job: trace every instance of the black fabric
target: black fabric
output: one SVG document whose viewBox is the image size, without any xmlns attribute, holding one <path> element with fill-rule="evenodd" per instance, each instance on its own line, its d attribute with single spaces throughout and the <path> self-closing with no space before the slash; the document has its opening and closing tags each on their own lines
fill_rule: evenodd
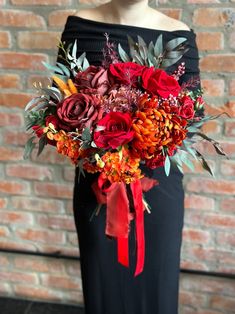
<svg viewBox="0 0 235 314">
<path fill-rule="evenodd" d="M 184 193 L 182 183 L 183 176 L 174 166 L 167 178 L 162 167 L 153 171 L 145 168 L 144 171 L 148 176 L 156 178 L 160 184 L 144 194 L 151 207 L 151 214 L 145 213 L 145 230 L 146 248 L 145 265 L 143 273 L 136 277 L 134 275 L 136 256 L 134 221 L 131 222 L 130 239 L 130 267 L 126 268 L 117 263 L 117 248 L 116 241 L 105 236 L 105 223 L 106 215 L 105 206 L 101 208 L 99 215 L 93 215 L 96 205 L 96 200 L 91 188 L 92 183 L 97 175 L 91 175 L 87 174 L 85 178 L 81 176 L 78 184 L 78 172 L 76 172 L 74 191 L 74 215 L 79 242 L 81 261 L 82 280 L 86 314 L 178 314 L 178 293 L 180 254 L 184 213 Z M 185 61 L 186 65 L 186 72 L 180 80 L 185 82 L 193 76 L 199 75 L 198 62 L 198 52 L 195 40 L 195 34 L 192 30 L 166 31 L 97 22 L 74 16 L 69 16 L 61 39 L 68 45 L 78 39 L 78 55 L 85 51 L 90 64 L 99 65 L 102 59 L 102 51 L 105 41 L 104 33 L 108 33 L 111 41 L 121 44 L 124 49 L 128 51 L 127 34 L 136 39 L 139 34 L 146 42 L 155 41 L 158 35 L 163 34 L 164 41 L 179 37 L 187 37 L 189 50 L 179 62 Z M 173 72 L 177 66 L 172 66 L 167 72 Z"/>
</svg>

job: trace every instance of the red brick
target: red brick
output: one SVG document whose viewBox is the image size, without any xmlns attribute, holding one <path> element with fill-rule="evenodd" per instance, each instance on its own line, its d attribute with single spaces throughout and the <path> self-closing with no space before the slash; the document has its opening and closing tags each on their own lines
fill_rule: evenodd
<svg viewBox="0 0 235 314">
<path fill-rule="evenodd" d="M 13 88 L 20 89 L 21 87 L 21 85 L 20 76 L 16 74 L 8 74 L 4 73 L 6 74 L 0 74 L 0 88 Z"/>
<path fill-rule="evenodd" d="M 27 210 L 35 212 L 42 212 L 55 213 L 59 213 L 63 212 L 63 202 L 58 200 L 54 200 L 38 198 L 22 197 L 15 197 L 13 196 L 11 200 L 12 206 L 17 209 Z"/>
<path fill-rule="evenodd" d="M 0 207 L 1 209 L 6 208 L 6 207 L 8 203 L 8 199 L 4 198 L 0 198 Z"/>
<path fill-rule="evenodd" d="M 68 277 L 56 276 L 44 274 L 45 275 L 41 275 L 42 285 L 49 287 L 56 288 L 66 289 L 71 290 L 80 290 L 81 288 L 81 282 L 80 278 L 75 278 L 77 277 L 72 278 Z"/>
<path fill-rule="evenodd" d="M 220 165 L 221 170 L 220 170 L 223 175 L 230 176 L 235 176 L 235 161 L 230 160 L 226 160 L 221 162 L 221 167 Z"/>
<path fill-rule="evenodd" d="M 28 195 L 30 191 L 29 183 L 25 182 L 19 182 L 2 180 L 0 182 L 0 192 L 2 193 L 20 195 Z"/>
<path fill-rule="evenodd" d="M 71 0 L 11 0 L 11 3 L 15 5 L 24 5 L 28 6 L 28 5 L 32 6 L 33 5 L 38 6 L 42 5 L 40 6 L 64 6 L 69 5 L 71 4 Z"/>
<path fill-rule="evenodd" d="M 62 260 L 56 260 L 51 258 L 41 257 L 43 258 L 38 257 L 18 256 L 14 258 L 14 267 L 17 269 L 36 272 L 51 272 L 55 273 L 56 272 L 63 273 L 64 271 L 64 261 Z"/>
<path fill-rule="evenodd" d="M 36 287 L 32 285 L 15 284 L 14 287 L 14 292 L 16 296 L 20 296 L 20 297 L 32 299 L 36 300 L 50 300 L 50 302 L 53 301 L 59 301 L 61 300 L 61 296 L 58 293 L 58 291 L 52 291 L 47 288 L 41 287 Z"/>
<path fill-rule="evenodd" d="M 60 10 L 52 11 L 49 15 L 48 19 L 49 23 L 49 26 L 56 27 L 64 27 L 65 23 L 68 16 L 71 15 L 75 14 L 76 10 L 69 9 L 71 10 Z"/>
<path fill-rule="evenodd" d="M 0 161 L 8 161 L 23 160 L 23 149 L 19 148 L 18 148 L 0 147 Z"/>
<path fill-rule="evenodd" d="M 65 167 L 64 170 L 64 178 L 67 182 L 68 181 L 74 182 L 75 172 L 75 167 Z"/>
<path fill-rule="evenodd" d="M 219 232 L 217 233 L 216 234 L 216 240 L 218 245 L 219 245 L 224 249 L 229 246 L 232 248 L 235 246 L 235 233 L 227 232 Z"/>
<path fill-rule="evenodd" d="M 23 32 L 19 32 L 18 35 L 18 46 L 22 49 L 41 49 L 45 50 L 50 49 L 58 49 L 57 47 L 58 45 L 61 33 L 57 32 L 32 32 L 27 31 Z"/>
<path fill-rule="evenodd" d="M 206 134 L 209 135 L 213 135 L 214 139 L 216 134 L 220 134 L 221 132 L 221 128 L 220 123 L 221 122 L 213 120 L 215 121 L 209 121 L 205 123 L 202 127 L 202 131 Z"/>
<path fill-rule="evenodd" d="M 188 208 L 195 209 L 214 210 L 215 206 L 215 200 L 212 198 L 204 196 L 193 194 L 186 194 L 185 199 L 185 207 Z"/>
<path fill-rule="evenodd" d="M 198 243 L 202 243 L 204 244 L 209 242 L 210 240 L 210 232 L 196 229 L 188 228 L 184 228 L 183 233 L 183 240 L 186 242 L 194 243 L 192 242 Z"/>
<path fill-rule="evenodd" d="M 220 0 L 187 0 L 187 3 L 194 4 L 209 4 L 216 3 L 220 3 Z"/>
<path fill-rule="evenodd" d="M 228 113 L 230 117 L 235 117 L 235 101 L 231 101 L 227 102 L 224 106 L 220 108 L 220 112 L 226 112 Z"/>
<path fill-rule="evenodd" d="M 230 34 L 229 41 L 230 46 L 233 50 L 235 47 L 235 32 L 233 32 Z"/>
<path fill-rule="evenodd" d="M 162 8 L 158 10 L 163 13 L 172 18 L 179 20 L 181 19 L 182 11 L 181 9 L 172 9 Z"/>
<path fill-rule="evenodd" d="M 26 104 L 32 99 L 32 95 L 18 92 L 19 93 L 1 93 L 0 96 L 0 106 L 4 106 L 8 108 L 10 107 L 14 107 L 25 108 Z M 0 57 L 1 59 L 1 55 Z"/>
<path fill-rule="evenodd" d="M 15 52 L 11 51 L 12 52 L 0 52 L 0 60 L 1 60 L 0 64 L 0 68 L 7 69 L 25 69 L 30 71 L 39 70 L 43 70 L 45 69 L 43 65 L 42 66 L 42 61 L 48 62 L 48 58 L 47 56 L 43 54 Z"/>
<path fill-rule="evenodd" d="M 205 7 L 197 9 L 194 11 L 193 20 L 194 25 L 208 27 L 218 27 L 218 26 L 222 27 L 228 21 L 229 17 L 224 8 L 208 8 Z"/>
<path fill-rule="evenodd" d="M 229 136 L 234 137 L 235 135 L 235 121 L 225 121 L 225 136 Z"/>
<path fill-rule="evenodd" d="M 18 164 L 14 165 L 12 164 L 6 166 L 6 174 L 9 176 L 17 177 L 32 180 L 43 180 L 47 179 L 52 180 L 52 171 L 47 167 L 31 165 L 23 164 Z"/>
<path fill-rule="evenodd" d="M 14 239 L 15 240 L 3 239 L 1 237 L 0 242 L 0 247 L 1 249 L 14 250 L 18 250 L 31 251 L 35 251 L 36 249 L 34 245 L 35 244 L 30 244 L 23 242 L 18 242 Z"/>
<path fill-rule="evenodd" d="M 188 260 L 181 258 L 181 262 L 180 264 L 182 269 L 186 269 L 201 270 L 208 270 L 208 265 L 207 267 L 206 263 L 200 262 L 196 262 L 191 260 L 191 258 L 188 259 L 190 260 Z"/>
<path fill-rule="evenodd" d="M 37 215 L 37 217 L 36 219 L 39 226 L 45 227 L 49 229 L 53 229 L 66 230 L 72 231 L 75 230 L 74 218 L 72 217 L 58 216 L 52 215 L 54 216 L 42 215 Z"/>
<path fill-rule="evenodd" d="M 16 282 L 25 283 L 36 284 L 38 281 L 36 274 L 24 273 L 13 271 L 5 271 L 7 270 L 1 271 L 0 269 L 0 277 L 1 281 L 5 281 Z"/>
<path fill-rule="evenodd" d="M 52 164 L 54 165 L 59 164 L 57 165 L 66 164 L 64 163 L 68 164 L 69 163 L 68 159 L 64 156 L 60 154 L 57 153 L 54 147 L 50 147 L 48 146 L 43 152 L 40 156 L 37 156 L 37 154 L 36 149 L 32 154 L 32 161 L 45 164 Z"/>
<path fill-rule="evenodd" d="M 12 113 L 0 112 L 0 126 L 12 126 L 16 127 L 23 126 L 23 116 L 21 114 L 17 113 Z M 0 79 L 1 81 L 1 77 Z"/>
<path fill-rule="evenodd" d="M 1 268 L 4 267 L 9 266 L 10 265 L 10 261 L 8 257 L 6 256 L 1 255 L 0 258 L 0 264 Z"/>
<path fill-rule="evenodd" d="M 78 277 L 81 277 L 81 273 L 80 264 L 77 262 L 73 262 L 71 261 L 70 263 L 66 263 L 65 268 L 67 273 L 70 275 Z"/>
<path fill-rule="evenodd" d="M 44 243 L 63 244 L 65 241 L 65 234 L 62 232 L 46 230 L 44 230 L 33 228 L 35 229 L 17 229 L 16 232 L 16 236 L 22 239 L 30 241 L 35 241 L 39 243 Z"/>
<path fill-rule="evenodd" d="M 211 296 L 211 298 L 210 303 L 212 308 L 224 310 L 231 311 L 230 313 L 234 312 L 235 306 L 235 299 L 231 297 L 231 298 L 226 297 L 222 296 Z"/>
<path fill-rule="evenodd" d="M 204 79 L 200 82 L 202 83 L 202 87 L 204 90 L 205 97 L 206 96 L 211 96 L 209 97 L 219 96 L 223 96 L 224 94 L 225 85 L 224 80 L 218 79 Z"/>
<path fill-rule="evenodd" d="M 232 213 L 234 213 L 235 215 L 235 197 L 229 197 L 231 198 L 222 199 L 220 205 L 219 209 L 225 212 Z"/>
<path fill-rule="evenodd" d="M 23 224 L 32 224 L 33 222 L 33 218 L 32 214 L 23 212 L 15 211 L 0 211 L 0 220 L 2 224 Z"/>
<path fill-rule="evenodd" d="M 0 48 L 10 48 L 11 46 L 11 40 L 10 33 L 6 31 L 0 31 Z"/>
<path fill-rule="evenodd" d="M 235 61 L 234 63 L 235 54 L 209 54 L 201 58 L 200 63 L 200 68 L 202 72 L 211 72 L 215 73 L 222 72 L 227 72 L 231 73 L 235 72 Z"/>
<path fill-rule="evenodd" d="M 202 178 L 194 178 L 190 179 L 187 185 L 187 189 L 190 191 L 201 193 L 200 192 L 206 193 L 223 194 L 228 195 L 235 194 L 235 182 L 227 180 L 217 179 L 212 179 L 204 178 L 203 181 L 203 185 L 201 179 Z"/>
<path fill-rule="evenodd" d="M 15 129 L 10 129 L 12 130 L 7 130 L 4 132 L 3 133 L 4 143 L 9 144 L 7 145 L 25 146 L 26 143 L 29 137 L 29 135 L 24 131 L 17 130 Z"/>
<path fill-rule="evenodd" d="M 4 226 L 0 226 L 0 237 L 8 237 L 10 233 L 8 228 Z M 1 213 L 0 211 L 0 215 L 1 217 Z M 1 265 L 1 260 L 0 263 Z"/>
<path fill-rule="evenodd" d="M 31 11 L 17 10 L 5 10 L 7 9 L 0 11 L 0 23 L 2 26 L 13 27 L 17 27 L 38 28 L 44 28 L 46 25 L 45 21 L 42 16 L 40 16 L 36 14 Z"/>
<path fill-rule="evenodd" d="M 34 185 L 35 194 L 41 196 L 51 197 L 60 198 L 68 198 L 68 199 L 72 198 L 73 187 L 72 185 L 64 184 L 48 183 L 40 182 L 36 182 Z"/>
<path fill-rule="evenodd" d="M 80 289 L 81 290 L 72 291 L 68 290 L 67 292 L 63 291 L 63 299 L 64 301 L 65 299 L 66 303 L 78 304 L 79 306 L 83 306 L 84 302 L 82 290 Z"/>
<path fill-rule="evenodd" d="M 68 242 L 69 243 L 74 246 L 77 246 L 78 244 L 78 237 L 76 232 L 71 232 L 67 234 Z M 74 229 L 75 231 L 75 228 Z"/>
<path fill-rule="evenodd" d="M 211 226 L 215 228 L 220 227 L 224 227 L 231 228 L 235 227 L 235 217 L 227 215 L 215 214 L 208 214 L 210 215 L 205 215 L 203 222 L 203 224 L 207 226 Z"/>
<path fill-rule="evenodd" d="M 224 40 L 223 33 L 219 32 L 198 32 L 197 35 L 196 39 L 199 50 L 222 50 L 224 45 Z"/>
<path fill-rule="evenodd" d="M 198 308 L 199 307 L 203 307 L 206 305 L 207 301 L 207 296 L 199 293 L 194 293 L 187 291 L 180 291 L 179 296 L 179 300 L 180 304 L 188 305 L 192 305 L 192 306 L 196 304 Z"/>
<path fill-rule="evenodd" d="M 235 96 L 235 78 L 233 81 L 232 79 L 229 83 L 229 95 L 234 96 Z"/>
<path fill-rule="evenodd" d="M 214 148 L 213 145 L 207 142 L 203 141 L 203 142 L 197 144 L 197 147 L 204 156 L 208 155 L 209 156 L 217 156 L 217 158 L 220 158 Z M 232 158 L 235 154 L 235 143 L 227 141 L 219 140 L 220 145 L 228 156 Z M 223 159 L 226 158 L 222 156 L 221 158 Z"/>
</svg>

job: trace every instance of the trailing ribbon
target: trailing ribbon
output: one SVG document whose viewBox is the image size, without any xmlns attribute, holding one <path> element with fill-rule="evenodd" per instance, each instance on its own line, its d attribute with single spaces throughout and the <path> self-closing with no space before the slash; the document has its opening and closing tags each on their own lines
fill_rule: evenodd
<svg viewBox="0 0 235 314">
<path fill-rule="evenodd" d="M 126 189 L 126 184 L 122 182 L 120 183 L 111 183 L 101 174 L 96 182 L 93 183 L 92 187 L 99 204 L 107 204 L 106 226 L 105 233 L 110 236 L 118 238 L 117 239 L 118 262 L 127 267 L 129 266 L 129 243 L 128 239 L 131 216 L 129 210 L 129 202 Z M 142 191 L 147 191 L 157 184 L 157 181 L 149 178 L 143 178 L 130 184 L 130 188 L 132 193 L 134 205 L 136 225 L 137 257 L 135 275 L 136 276 L 143 271 L 145 255 L 144 219 L 144 207 Z"/>
</svg>

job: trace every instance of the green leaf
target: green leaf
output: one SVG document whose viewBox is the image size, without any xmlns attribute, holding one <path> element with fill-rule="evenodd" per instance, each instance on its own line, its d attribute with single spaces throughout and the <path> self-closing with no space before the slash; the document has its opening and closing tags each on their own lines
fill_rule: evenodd
<svg viewBox="0 0 235 314">
<path fill-rule="evenodd" d="M 72 50 L 72 56 L 75 60 L 76 59 L 77 51 L 77 40 L 75 40 Z"/>
<path fill-rule="evenodd" d="M 27 141 L 25 146 L 23 158 L 26 159 L 28 159 L 31 155 L 32 152 L 36 145 L 34 142 L 33 142 L 36 137 L 35 136 L 31 136 L 33 137 L 30 137 Z"/>
<path fill-rule="evenodd" d="M 170 170 L 171 165 L 169 156 L 167 154 L 165 160 L 164 164 L 164 168 L 166 176 L 169 176 Z"/>
<path fill-rule="evenodd" d="M 158 36 L 160 37 L 158 37 L 154 46 L 154 55 L 157 57 L 163 53 L 163 38 L 162 34 L 160 35 Z"/>
<path fill-rule="evenodd" d="M 91 137 L 90 130 L 89 128 L 85 128 L 83 132 L 81 138 L 83 139 L 81 140 L 87 141 L 91 141 Z"/>
<path fill-rule="evenodd" d="M 209 172 L 212 176 L 214 176 L 213 172 L 210 167 L 206 160 L 205 159 L 200 152 L 196 150 L 197 154 L 199 157 L 199 159 L 204 169 Z"/>
<path fill-rule="evenodd" d="M 63 75 L 64 74 L 68 77 L 70 77 L 70 71 L 69 70 L 64 64 L 57 62 L 57 64 L 61 69 L 63 71 Z"/>
<path fill-rule="evenodd" d="M 148 51 L 147 46 L 145 42 L 142 37 L 141 38 L 138 34 L 137 39 L 138 37 L 139 50 L 140 56 L 141 56 L 143 60 L 147 60 Z"/>
<path fill-rule="evenodd" d="M 42 64 L 50 71 L 54 73 L 57 72 L 61 74 L 62 76 L 63 74 L 63 72 L 59 67 L 51 65 L 49 63 L 42 61 Z"/>
<path fill-rule="evenodd" d="M 130 59 L 128 55 L 125 51 L 120 44 L 119 42 L 118 46 L 118 50 L 120 57 L 123 62 L 130 62 Z"/>
<path fill-rule="evenodd" d="M 175 38 L 171 40 L 166 44 L 165 49 L 169 51 L 175 50 L 178 47 L 187 41 L 187 39 L 182 37 L 177 37 L 179 38 Z"/>
<path fill-rule="evenodd" d="M 39 145 L 37 155 L 38 156 L 41 154 L 44 148 L 44 147 L 47 143 L 46 137 L 44 136 L 42 136 L 39 141 Z"/>
</svg>

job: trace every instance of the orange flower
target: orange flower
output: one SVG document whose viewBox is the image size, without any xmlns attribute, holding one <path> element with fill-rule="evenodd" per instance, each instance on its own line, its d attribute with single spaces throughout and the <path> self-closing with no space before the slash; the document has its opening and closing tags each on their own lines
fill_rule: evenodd
<svg viewBox="0 0 235 314">
<path fill-rule="evenodd" d="M 170 151 L 174 150 L 178 146 L 182 145 L 182 141 L 185 139 L 187 131 L 185 127 L 187 123 L 186 120 L 181 118 L 174 114 L 170 112 L 170 107 L 168 103 L 159 104 L 157 99 L 154 97 L 148 99 L 146 95 L 145 97 L 141 99 L 141 103 L 140 110 L 135 113 L 134 118 L 133 128 L 135 132 L 133 143 L 133 149 L 137 156 L 141 156 L 142 159 L 148 160 L 156 157 L 157 155 L 162 154 L 162 149 L 166 148 Z"/>
<path fill-rule="evenodd" d="M 104 166 L 102 171 L 106 176 L 107 178 L 111 183 L 116 182 L 124 182 L 128 184 L 137 180 L 143 177 L 139 168 L 140 158 L 135 157 L 129 150 L 123 147 L 122 146 L 122 150 L 119 152 L 113 152 L 115 153 L 108 152 L 104 155 L 101 158 L 105 165 Z"/>
<path fill-rule="evenodd" d="M 80 148 L 79 141 L 75 140 L 74 140 L 70 137 L 68 135 L 65 131 L 61 130 L 59 132 L 53 135 L 54 140 L 57 142 L 56 145 L 58 153 L 70 157 L 71 161 L 75 164 L 77 164 L 79 156 L 80 156 Z"/>
</svg>

